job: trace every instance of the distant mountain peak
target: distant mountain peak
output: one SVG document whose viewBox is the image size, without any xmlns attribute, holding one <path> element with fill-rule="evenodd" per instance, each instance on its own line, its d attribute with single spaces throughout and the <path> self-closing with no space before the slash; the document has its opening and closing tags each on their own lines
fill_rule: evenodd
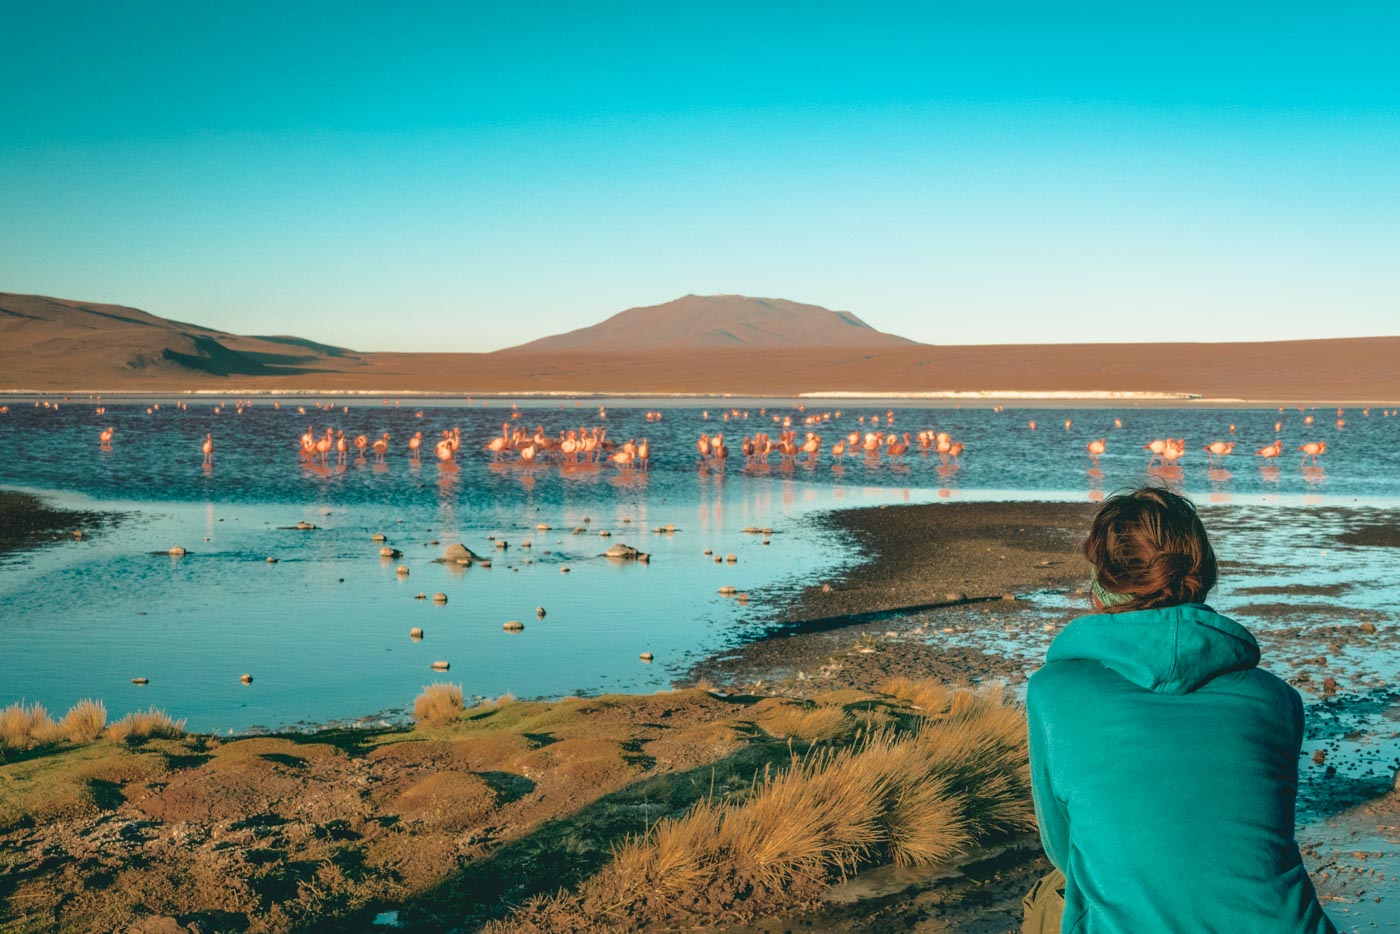
<svg viewBox="0 0 1400 934">
<path fill-rule="evenodd" d="M 688 294 L 668 303 L 626 309 L 595 325 L 535 340 L 503 351 L 536 353 L 577 352 L 599 353 L 731 349 L 788 349 L 912 345 L 913 341 L 877 330 L 853 313 L 781 299 L 729 294 L 705 295 Z"/>
</svg>

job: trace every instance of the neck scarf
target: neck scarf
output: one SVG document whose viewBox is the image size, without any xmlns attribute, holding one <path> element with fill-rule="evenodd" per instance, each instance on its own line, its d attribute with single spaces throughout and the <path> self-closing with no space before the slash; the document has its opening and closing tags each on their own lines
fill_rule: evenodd
<svg viewBox="0 0 1400 934">
<path fill-rule="evenodd" d="M 1131 602 L 1135 599 L 1132 595 L 1115 593 L 1104 588 L 1095 576 L 1092 583 L 1092 592 L 1106 609 L 1123 605 Z"/>
</svg>

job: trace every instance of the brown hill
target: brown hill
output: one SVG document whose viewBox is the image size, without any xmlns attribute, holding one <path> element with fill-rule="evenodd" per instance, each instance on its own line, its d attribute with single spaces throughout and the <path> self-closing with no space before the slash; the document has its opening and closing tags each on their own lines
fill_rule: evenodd
<svg viewBox="0 0 1400 934">
<path fill-rule="evenodd" d="M 873 334 L 885 345 L 845 341 L 837 346 L 764 345 L 755 342 L 805 334 L 772 329 L 734 346 L 685 344 L 685 339 L 713 339 L 708 328 L 661 332 L 680 346 L 539 351 L 540 342 L 494 353 L 359 353 L 295 337 L 245 337 L 166 319 L 126 307 L 0 293 L 0 389 L 131 391 L 217 390 L 579 394 L 595 393 L 789 396 L 820 391 L 901 394 L 979 391 L 1023 393 L 1176 393 L 1260 401 L 1400 403 L 1400 337 L 1242 343 L 931 346 L 879 334 L 852 316 L 838 327 Z M 818 334 L 831 334 L 832 318 L 816 315 Z"/>
<path fill-rule="evenodd" d="M 9 388 L 51 385 L 55 376 L 70 385 L 120 385 L 153 379 L 164 384 L 165 378 L 196 379 L 207 377 L 266 377 L 316 373 L 341 369 L 358 359 L 351 351 L 294 337 L 245 337 L 156 316 L 144 311 L 124 306 L 57 299 L 44 296 L 0 293 L 0 377 Z M 39 382 L 25 382 L 27 373 Z"/>
<path fill-rule="evenodd" d="M 673 351 L 748 348 L 770 349 L 812 347 L 885 347 L 913 344 L 904 338 L 878 331 L 852 313 L 779 299 L 729 295 L 690 295 L 659 305 L 629 308 L 597 324 L 505 349 L 505 353 L 544 353 L 567 352 L 618 353 L 665 350 Z"/>
</svg>

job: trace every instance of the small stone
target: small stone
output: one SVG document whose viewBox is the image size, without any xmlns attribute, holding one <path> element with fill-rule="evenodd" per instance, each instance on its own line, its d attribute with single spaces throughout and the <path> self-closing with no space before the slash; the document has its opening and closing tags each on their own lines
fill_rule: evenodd
<svg viewBox="0 0 1400 934">
<path fill-rule="evenodd" d="M 1374 634 L 1376 631 L 1376 626 L 1369 621 L 1362 621 L 1358 627 L 1359 631 L 1364 634 Z"/>
<path fill-rule="evenodd" d="M 725 562 L 732 564 L 737 563 L 737 557 L 734 553 L 729 553 L 725 555 Z"/>
<path fill-rule="evenodd" d="M 716 555 L 713 560 L 715 564 L 723 563 L 723 557 Z"/>
<path fill-rule="evenodd" d="M 438 660 L 431 663 L 431 669 L 438 671 L 445 671 L 450 669 L 450 663 L 445 660 Z"/>
<path fill-rule="evenodd" d="M 583 517 L 582 522 L 586 524 L 591 523 L 591 518 L 587 516 Z"/>
<path fill-rule="evenodd" d="M 427 600 L 427 596 L 424 592 L 420 592 L 416 594 L 414 599 L 419 600 Z"/>
<path fill-rule="evenodd" d="M 597 534 L 601 537 L 611 537 L 611 532 L 607 530 L 602 530 Z"/>
<path fill-rule="evenodd" d="M 410 573 L 410 569 L 402 565 L 396 566 L 396 575 L 400 577 L 407 577 Z"/>
<path fill-rule="evenodd" d="M 240 676 L 240 682 L 245 685 L 250 685 L 253 681 L 253 677 L 250 673 L 245 673 Z"/>
<path fill-rule="evenodd" d="M 823 593 L 832 593 L 832 588 L 829 583 L 824 583 L 821 588 Z"/>
<path fill-rule="evenodd" d="M 536 607 L 536 616 L 541 619 L 545 618 L 547 614 L 545 608 L 541 607 Z"/>
<path fill-rule="evenodd" d="M 1016 602 L 1018 598 L 1014 593 L 1005 593 L 1001 596 L 1001 600 L 1005 602 Z"/>
<path fill-rule="evenodd" d="M 640 559 L 643 553 L 634 547 L 623 543 L 618 543 L 609 547 L 604 553 L 605 557 L 625 560 Z"/>
<path fill-rule="evenodd" d="M 731 595 L 737 593 L 737 587 L 730 585 L 720 586 L 718 590 L 719 593 L 725 595 Z"/>
<path fill-rule="evenodd" d="M 377 532 L 371 535 L 371 540 L 375 542 L 381 542 L 388 541 L 386 537 L 383 533 Z"/>
<path fill-rule="evenodd" d="M 314 524 L 304 521 L 298 521 L 294 527 L 298 530 L 314 530 L 317 528 Z"/>
<path fill-rule="evenodd" d="M 179 545 L 171 547 L 168 551 L 168 554 L 173 557 L 181 557 L 186 555 L 187 553 L 186 549 Z"/>
<path fill-rule="evenodd" d="M 560 573 L 569 573 L 571 569 L 567 566 L 560 566 Z"/>
<path fill-rule="evenodd" d="M 402 552 L 390 546 L 385 546 L 380 548 L 379 553 L 382 558 L 396 558 L 401 556 Z"/>
<path fill-rule="evenodd" d="M 521 631 L 525 628 L 523 623 L 518 620 L 509 620 L 502 625 L 503 630 L 510 632 L 517 632 Z"/>
<path fill-rule="evenodd" d="M 455 543 L 447 546 L 444 555 L 445 560 L 449 562 L 461 563 L 469 564 L 474 561 L 479 560 L 479 557 L 463 544 L 459 543 Z"/>
<path fill-rule="evenodd" d="M 532 548 L 532 543 L 530 540 L 526 540 L 521 543 L 519 547 L 527 549 Z"/>
<path fill-rule="evenodd" d="M 270 564 L 274 564 L 278 563 L 278 559 L 274 557 L 269 556 L 265 558 L 265 563 Z"/>
<path fill-rule="evenodd" d="M 771 545 L 771 540 L 766 538 L 761 541 L 762 545 L 767 546 Z"/>
<path fill-rule="evenodd" d="M 488 568 L 492 567 L 492 561 L 489 559 L 482 559 L 477 562 L 480 566 L 484 568 Z"/>
<path fill-rule="evenodd" d="M 71 534 L 74 539 L 81 539 L 84 537 L 84 533 L 80 530 L 73 530 Z"/>
<path fill-rule="evenodd" d="M 541 523 L 536 526 L 536 531 L 548 531 L 552 529 L 550 525 L 545 523 Z"/>
<path fill-rule="evenodd" d="M 495 548 L 502 550 L 508 549 L 509 545 L 508 541 L 504 540 L 499 540 L 495 542 Z"/>
<path fill-rule="evenodd" d="M 1312 761 L 1319 766 L 1325 764 L 1327 757 L 1327 751 L 1324 749 L 1317 749 L 1312 756 Z"/>
<path fill-rule="evenodd" d="M 149 679 L 143 676 L 141 677 L 136 677 L 131 679 L 131 683 L 135 685 L 145 685 L 149 684 Z"/>
<path fill-rule="evenodd" d="M 642 652 L 639 657 L 643 662 L 647 662 L 649 663 L 653 661 L 654 657 L 653 653 L 649 652 Z"/>
<path fill-rule="evenodd" d="M 955 603 L 960 603 L 968 600 L 967 594 L 962 592 L 950 592 L 945 595 L 948 602 Z"/>
<path fill-rule="evenodd" d="M 433 596 L 433 602 L 440 605 L 448 603 L 448 598 L 446 594 L 441 592 L 436 592 Z"/>
<path fill-rule="evenodd" d="M 713 549 L 704 549 L 703 553 L 705 556 L 709 556 L 713 554 Z"/>
<path fill-rule="evenodd" d="M 631 520 L 629 517 L 623 517 L 620 521 L 624 524 L 630 524 Z"/>
<path fill-rule="evenodd" d="M 420 627 L 411 627 L 409 634 L 410 638 L 415 641 L 420 641 L 423 637 L 423 629 Z"/>
<path fill-rule="evenodd" d="M 1336 693 L 1338 689 L 1338 683 L 1334 677 L 1328 676 L 1322 681 L 1322 691 L 1325 696 L 1329 696 Z"/>
</svg>

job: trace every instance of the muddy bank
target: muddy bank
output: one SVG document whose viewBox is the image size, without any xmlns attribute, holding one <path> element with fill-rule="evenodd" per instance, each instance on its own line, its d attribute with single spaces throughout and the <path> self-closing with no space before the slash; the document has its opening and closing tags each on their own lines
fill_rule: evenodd
<svg viewBox="0 0 1400 934">
<path fill-rule="evenodd" d="M 40 497 L 18 491 L 0 490 L 0 559 L 13 552 L 51 542 L 80 540 L 91 533 L 117 521 L 114 515 L 100 512 L 60 509 L 47 504 Z"/>
<path fill-rule="evenodd" d="M 776 682 L 802 693 L 802 683 L 814 677 L 863 690 L 890 676 L 935 677 L 950 681 L 979 681 L 994 677 L 1015 681 L 1025 677 L 1020 658 L 935 638 L 942 630 L 967 629 L 968 620 L 1006 622 L 1020 618 L 1028 596 L 1050 592 L 1072 596 L 1084 587 L 1090 569 L 1078 551 L 1096 507 L 1088 503 L 987 502 L 863 508 L 825 513 L 810 520 L 824 533 L 846 542 L 858 561 L 836 579 L 811 582 L 791 604 L 775 611 L 775 620 L 763 638 L 706 660 L 693 668 L 687 683 L 703 678 L 716 684 L 753 686 Z M 920 638 L 888 642 L 897 632 Z"/>
</svg>

